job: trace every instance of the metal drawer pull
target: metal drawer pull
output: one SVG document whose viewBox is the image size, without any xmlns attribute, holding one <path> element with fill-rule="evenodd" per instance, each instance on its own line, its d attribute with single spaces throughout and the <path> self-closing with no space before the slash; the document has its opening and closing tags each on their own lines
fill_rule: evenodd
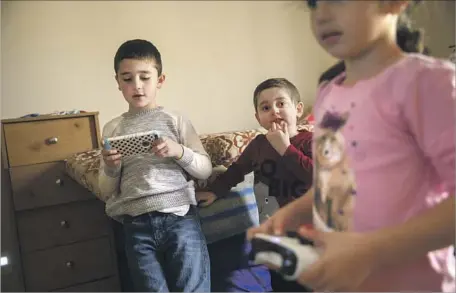
<svg viewBox="0 0 456 293">
<path fill-rule="evenodd" d="M 55 182 L 57 185 L 62 186 L 63 184 L 63 180 L 59 178 L 57 178 Z"/>
<path fill-rule="evenodd" d="M 46 143 L 50 145 L 53 144 L 57 144 L 58 140 L 58 139 L 57 137 L 53 137 L 48 139 L 47 138 Z"/>
<path fill-rule="evenodd" d="M 69 223 L 65 220 L 63 220 L 60 222 L 60 226 L 63 228 L 68 228 L 69 227 Z"/>
<path fill-rule="evenodd" d="M 70 261 L 66 262 L 66 267 L 71 269 L 72 268 L 74 267 L 74 262 L 73 261 Z"/>
</svg>

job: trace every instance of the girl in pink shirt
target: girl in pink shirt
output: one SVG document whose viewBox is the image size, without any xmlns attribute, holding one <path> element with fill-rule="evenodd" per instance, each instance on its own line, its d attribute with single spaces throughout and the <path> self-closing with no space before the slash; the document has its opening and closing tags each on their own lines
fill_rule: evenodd
<svg viewBox="0 0 456 293">
<path fill-rule="evenodd" d="M 314 187 L 307 195 L 284 207 L 262 225 L 249 231 L 249 237 L 258 232 L 280 234 L 287 230 L 297 230 L 323 248 L 320 259 L 300 276 L 299 281 L 317 291 L 454 291 L 454 270 L 447 263 L 454 263 L 453 248 L 455 236 L 455 69 L 453 63 L 421 55 L 420 32 L 413 32 L 404 20 L 405 15 L 416 1 L 327 1 L 309 0 L 313 32 L 320 45 L 333 56 L 344 61 L 346 68 L 344 72 L 320 87 L 315 105 L 314 161 L 315 169 Z M 299 229 L 302 224 L 312 220 L 316 231 Z"/>
</svg>

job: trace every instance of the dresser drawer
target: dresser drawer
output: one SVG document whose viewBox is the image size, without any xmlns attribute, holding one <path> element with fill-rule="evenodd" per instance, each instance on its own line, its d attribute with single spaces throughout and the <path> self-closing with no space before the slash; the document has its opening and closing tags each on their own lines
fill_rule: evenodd
<svg viewBox="0 0 456 293">
<path fill-rule="evenodd" d="M 6 144 L 7 154 L 10 167 L 62 160 L 75 153 L 90 150 L 95 148 L 99 145 L 96 140 L 97 134 L 91 129 L 95 129 L 92 117 L 78 117 L 76 118 L 65 118 L 50 120 L 21 122 L 17 123 L 8 123 L 3 126 Z"/>
<path fill-rule="evenodd" d="M 63 161 L 62 162 L 46 163 L 28 166 L 15 167 L 10 169 L 10 175 L 12 184 L 14 205 L 15 210 L 23 210 L 77 201 L 96 198 L 90 191 L 89 191 L 65 174 Z"/>
<path fill-rule="evenodd" d="M 21 244 L 21 248 L 23 252 L 28 252 L 76 242 L 86 240 L 98 238 L 109 234 L 109 223 L 104 211 L 104 204 L 97 200 L 90 200 L 88 201 L 80 202 L 20 212 L 17 214 L 17 218 L 19 237 Z"/>
<path fill-rule="evenodd" d="M 115 275 L 112 251 L 109 240 L 107 237 L 70 245 L 57 247 L 52 249 L 35 252 L 23 255 L 23 262 L 25 277 L 26 290 L 31 291 L 40 292 L 61 289 L 79 284 L 96 280 Z"/>
<path fill-rule="evenodd" d="M 66 288 L 60 290 L 56 290 L 56 291 L 63 292 L 120 292 L 120 286 L 117 278 L 115 277 L 105 279 L 96 281 L 84 284 Z"/>
</svg>

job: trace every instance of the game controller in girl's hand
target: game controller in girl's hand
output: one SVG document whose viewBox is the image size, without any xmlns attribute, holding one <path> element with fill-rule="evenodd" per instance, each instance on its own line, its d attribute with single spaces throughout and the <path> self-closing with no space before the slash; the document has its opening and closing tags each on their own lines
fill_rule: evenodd
<svg viewBox="0 0 456 293">
<path fill-rule="evenodd" d="M 257 264 L 269 264 L 276 268 L 279 273 L 287 280 L 296 280 L 305 269 L 318 260 L 319 255 L 313 244 L 313 242 L 304 238 L 293 232 L 288 232 L 286 236 L 276 236 L 264 234 L 256 234 L 251 241 L 252 247 L 250 258 L 252 260 Z"/>
</svg>

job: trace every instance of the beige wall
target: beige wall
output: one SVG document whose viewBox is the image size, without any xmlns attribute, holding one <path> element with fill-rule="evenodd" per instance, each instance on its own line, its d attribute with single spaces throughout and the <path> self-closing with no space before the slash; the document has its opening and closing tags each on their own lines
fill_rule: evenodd
<svg viewBox="0 0 456 293">
<path fill-rule="evenodd" d="M 264 79 L 274 76 L 280 76 L 288 78 L 297 85 L 308 105 L 314 96 L 317 79 L 320 73 L 334 61 L 321 50 L 315 42 L 308 27 L 308 14 L 302 2 L 280 1 L 203 1 L 199 2 L 171 1 L 144 1 L 132 2 L 110 1 L 22 1 L 2 2 L 1 36 L 2 42 L 2 118 L 11 118 L 34 112 L 47 113 L 59 110 L 81 109 L 91 111 L 100 111 L 100 121 L 102 125 L 125 110 L 126 104 L 116 86 L 113 76 L 113 57 L 119 45 L 127 39 L 144 38 L 153 41 L 162 53 L 167 82 L 159 97 L 160 104 L 188 115 L 200 133 L 258 127 L 253 115 L 252 94 L 255 86 Z"/>
<path fill-rule="evenodd" d="M 310 105 L 314 97 L 316 80 L 321 72 L 334 61 L 317 46 L 309 30 L 308 15 L 303 1 L 153 1 L 124 2 L 120 1 L 1 1 L 1 55 L 2 59 L 1 76 L 1 118 L 11 118 L 34 112 L 47 113 L 60 110 L 80 109 L 100 112 L 100 121 L 102 125 L 125 110 L 126 106 L 113 78 L 113 57 L 118 46 L 127 39 L 144 38 L 153 41 L 162 52 L 167 81 L 158 99 L 162 105 L 186 114 L 194 123 L 199 132 L 203 133 L 257 127 L 251 103 L 253 88 L 264 79 L 273 76 L 287 77 L 297 85 L 305 102 Z M 435 56 L 446 57 L 450 52 L 448 46 L 455 43 L 455 3 L 451 1 L 425 1 L 413 16 L 416 25 L 426 29 L 426 41 Z"/>
</svg>

